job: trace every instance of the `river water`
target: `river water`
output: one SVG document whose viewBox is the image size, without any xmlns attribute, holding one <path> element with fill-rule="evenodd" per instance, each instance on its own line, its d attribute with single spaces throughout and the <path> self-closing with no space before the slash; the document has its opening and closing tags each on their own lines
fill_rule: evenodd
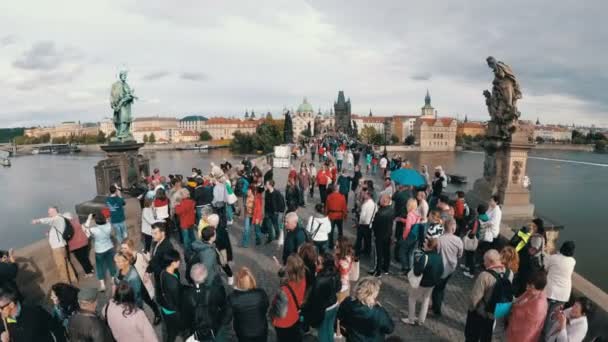
<svg viewBox="0 0 608 342">
<path fill-rule="evenodd" d="M 606 207 L 605 195 L 608 188 L 608 156 L 585 152 L 545 151 L 534 151 L 530 156 L 528 170 L 532 183 L 531 194 L 538 213 L 566 227 L 559 240 L 573 239 L 577 244 L 576 257 L 577 261 L 576 270 L 605 291 L 608 291 L 608 278 L 600 262 L 608 257 L 603 229 L 607 228 L 606 221 L 600 214 Z M 44 216 L 49 205 L 57 205 L 62 210 L 73 210 L 75 204 L 92 198 L 95 192 L 94 165 L 105 156 L 101 154 L 81 154 L 77 155 L 39 155 L 14 158 L 12 168 L 0 168 L 0 182 L 5 194 L 0 209 L 0 235 L 0 249 L 17 248 L 45 237 L 46 226 L 35 226 L 30 224 L 31 219 Z M 236 160 L 241 159 L 226 150 L 214 150 L 207 152 L 185 151 L 146 152 L 151 168 L 159 168 L 163 174 L 180 174 L 189 175 L 193 165 L 208 171 L 210 162 L 221 163 L 223 159 Z M 430 168 L 440 164 L 449 173 L 457 173 L 468 177 L 469 183 L 462 189 L 467 190 L 482 174 L 483 154 L 475 152 L 440 152 L 428 153 L 411 152 L 406 155 L 414 165 L 428 164 Z"/>
</svg>

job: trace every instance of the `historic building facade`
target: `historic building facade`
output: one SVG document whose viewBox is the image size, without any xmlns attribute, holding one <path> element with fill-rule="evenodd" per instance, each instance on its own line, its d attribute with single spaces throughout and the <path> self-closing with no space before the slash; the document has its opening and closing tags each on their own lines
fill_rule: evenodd
<svg viewBox="0 0 608 342">
<path fill-rule="evenodd" d="M 83 123 L 71 121 L 67 121 L 55 126 L 26 129 L 24 132 L 25 136 L 38 138 L 47 134 L 49 134 L 51 138 L 56 138 L 74 136 L 97 135 L 100 130 L 99 124 L 93 123 Z"/>
<path fill-rule="evenodd" d="M 334 103 L 335 123 L 335 130 L 342 133 L 350 134 L 352 129 L 351 116 L 351 102 L 349 97 L 348 101 L 345 97 L 344 92 L 345 91 L 339 90 L 337 101 Z"/>
<path fill-rule="evenodd" d="M 439 118 L 436 110 L 432 107 L 430 95 L 428 89 L 425 98 L 425 104 L 421 110 L 421 116 L 417 118 L 414 127 L 414 135 L 416 140 L 416 144 L 420 146 L 420 151 L 454 151 L 456 146 L 457 120 L 453 118 L 445 117 Z"/>
<path fill-rule="evenodd" d="M 204 126 L 208 118 L 198 115 L 190 115 L 180 119 L 178 125 L 179 129 L 190 131 L 201 132 L 204 130 Z"/>
<path fill-rule="evenodd" d="M 315 120 L 316 116 L 313 108 L 306 97 L 304 97 L 302 104 L 299 105 L 295 113 L 295 116 L 292 112 L 293 133 L 294 138 L 297 142 L 297 140 L 308 127 L 310 127 L 310 136 L 314 133 Z"/>
<path fill-rule="evenodd" d="M 485 123 L 481 122 L 470 122 L 467 121 L 463 122 L 459 122 L 457 130 L 457 136 L 469 136 L 473 137 L 480 136 L 485 136 L 487 127 Z"/>
</svg>

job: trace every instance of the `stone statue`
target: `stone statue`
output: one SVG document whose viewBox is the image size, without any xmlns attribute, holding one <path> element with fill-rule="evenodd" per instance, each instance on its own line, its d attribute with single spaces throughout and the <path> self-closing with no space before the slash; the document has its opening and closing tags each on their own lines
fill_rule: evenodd
<svg viewBox="0 0 608 342">
<path fill-rule="evenodd" d="M 515 130 L 515 126 L 520 115 L 516 104 L 518 99 L 521 99 L 522 95 L 518 82 L 510 66 L 500 61 L 496 61 L 494 57 L 491 56 L 487 58 L 487 65 L 493 70 L 494 78 L 491 92 L 488 89 L 483 92 L 491 119 L 490 121 L 495 128 L 489 127 L 489 135 L 506 141 L 510 141 L 511 135 Z"/>
<path fill-rule="evenodd" d="M 116 137 L 111 140 L 114 142 L 119 142 L 134 141 L 133 137 L 131 133 L 131 125 L 132 121 L 131 106 L 133 102 L 137 98 L 134 94 L 134 90 L 130 88 L 126 81 L 127 77 L 127 70 L 122 70 L 119 74 L 119 81 L 117 81 L 112 85 L 110 101 L 113 112 L 113 117 L 116 133 Z"/>
<path fill-rule="evenodd" d="M 286 111 L 284 115 L 284 142 L 285 144 L 289 144 L 294 142 L 293 131 L 293 125 L 291 116 L 290 111 Z"/>
</svg>

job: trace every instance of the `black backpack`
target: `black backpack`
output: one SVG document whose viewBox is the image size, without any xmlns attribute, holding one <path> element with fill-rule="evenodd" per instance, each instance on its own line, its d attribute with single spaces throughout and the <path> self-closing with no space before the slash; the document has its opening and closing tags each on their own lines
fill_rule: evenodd
<svg viewBox="0 0 608 342">
<path fill-rule="evenodd" d="M 243 183 L 244 181 L 242 177 L 238 179 L 235 185 L 235 187 L 233 191 L 236 196 L 240 197 L 244 195 L 243 192 Z"/>
<path fill-rule="evenodd" d="M 62 237 L 65 242 L 69 242 L 73 237 L 75 232 L 74 229 L 73 225 L 71 224 L 70 220 L 65 217 L 62 216 L 63 220 L 64 218 L 65 225 L 64 230 L 62 234 Z"/>
<path fill-rule="evenodd" d="M 510 311 L 514 296 L 514 290 L 511 281 L 509 280 L 510 270 L 507 269 L 504 273 L 500 274 L 493 270 L 486 270 L 497 280 L 493 288 L 489 301 L 486 305 L 485 310 L 495 319 L 507 316 Z"/>
<path fill-rule="evenodd" d="M 193 324 L 192 324 L 194 336 L 197 341 L 215 341 L 215 335 L 213 331 L 213 322 L 210 310 L 210 289 L 205 287 L 195 288 L 195 305 L 192 320 L 193 318 Z"/>
</svg>

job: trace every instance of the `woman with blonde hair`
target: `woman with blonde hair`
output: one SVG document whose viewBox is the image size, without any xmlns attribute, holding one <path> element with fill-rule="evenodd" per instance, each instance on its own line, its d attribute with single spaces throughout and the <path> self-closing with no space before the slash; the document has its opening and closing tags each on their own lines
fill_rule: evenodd
<svg viewBox="0 0 608 342">
<path fill-rule="evenodd" d="M 519 256 L 515 249 L 511 246 L 506 246 L 500 252 L 502 264 L 507 268 L 514 274 L 518 273 L 519 267 Z"/>
<path fill-rule="evenodd" d="M 395 221 L 400 221 L 404 226 L 401 240 L 399 240 L 400 245 L 399 248 L 399 257 L 401 264 L 401 271 L 405 274 L 409 273 L 412 263 L 412 254 L 416 245 L 418 236 L 417 232 L 412 232 L 413 227 L 421 221 L 421 218 L 418 213 L 418 204 L 415 198 L 411 198 L 406 202 L 407 218 L 396 217 Z"/>
<path fill-rule="evenodd" d="M 359 280 L 354 291 L 354 296 L 347 298 L 340 306 L 338 310 L 338 317 L 342 327 L 347 331 L 347 341 L 383 341 L 386 334 L 392 333 L 394 329 L 394 324 L 390 315 L 377 301 L 381 285 L 381 281 L 373 277 L 366 277 Z"/>
<path fill-rule="evenodd" d="M 236 279 L 234 291 L 228 296 L 228 308 L 233 318 L 233 324 L 234 330 L 239 341 L 249 341 L 258 342 L 267 341 L 267 312 L 269 305 L 269 300 L 266 292 L 262 289 L 257 288 L 256 280 L 251 271 L 246 267 L 242 267 L 236 274 Z"/>
<path fill-rule="evenodd" d="M 279 290 L 273 301 L 270 313 L 272 320 L 272 324 L 275 328 L 278 342 L 294 342 L 302 340 L 302 331 L 300 325 L 299 312 L 304 303 L 306 287 L 305 267 L 304 262 L 300 256 L 293 254 L 288 257 L 284 268 L 285 276 L 281 283 Z"/>
</svg>

